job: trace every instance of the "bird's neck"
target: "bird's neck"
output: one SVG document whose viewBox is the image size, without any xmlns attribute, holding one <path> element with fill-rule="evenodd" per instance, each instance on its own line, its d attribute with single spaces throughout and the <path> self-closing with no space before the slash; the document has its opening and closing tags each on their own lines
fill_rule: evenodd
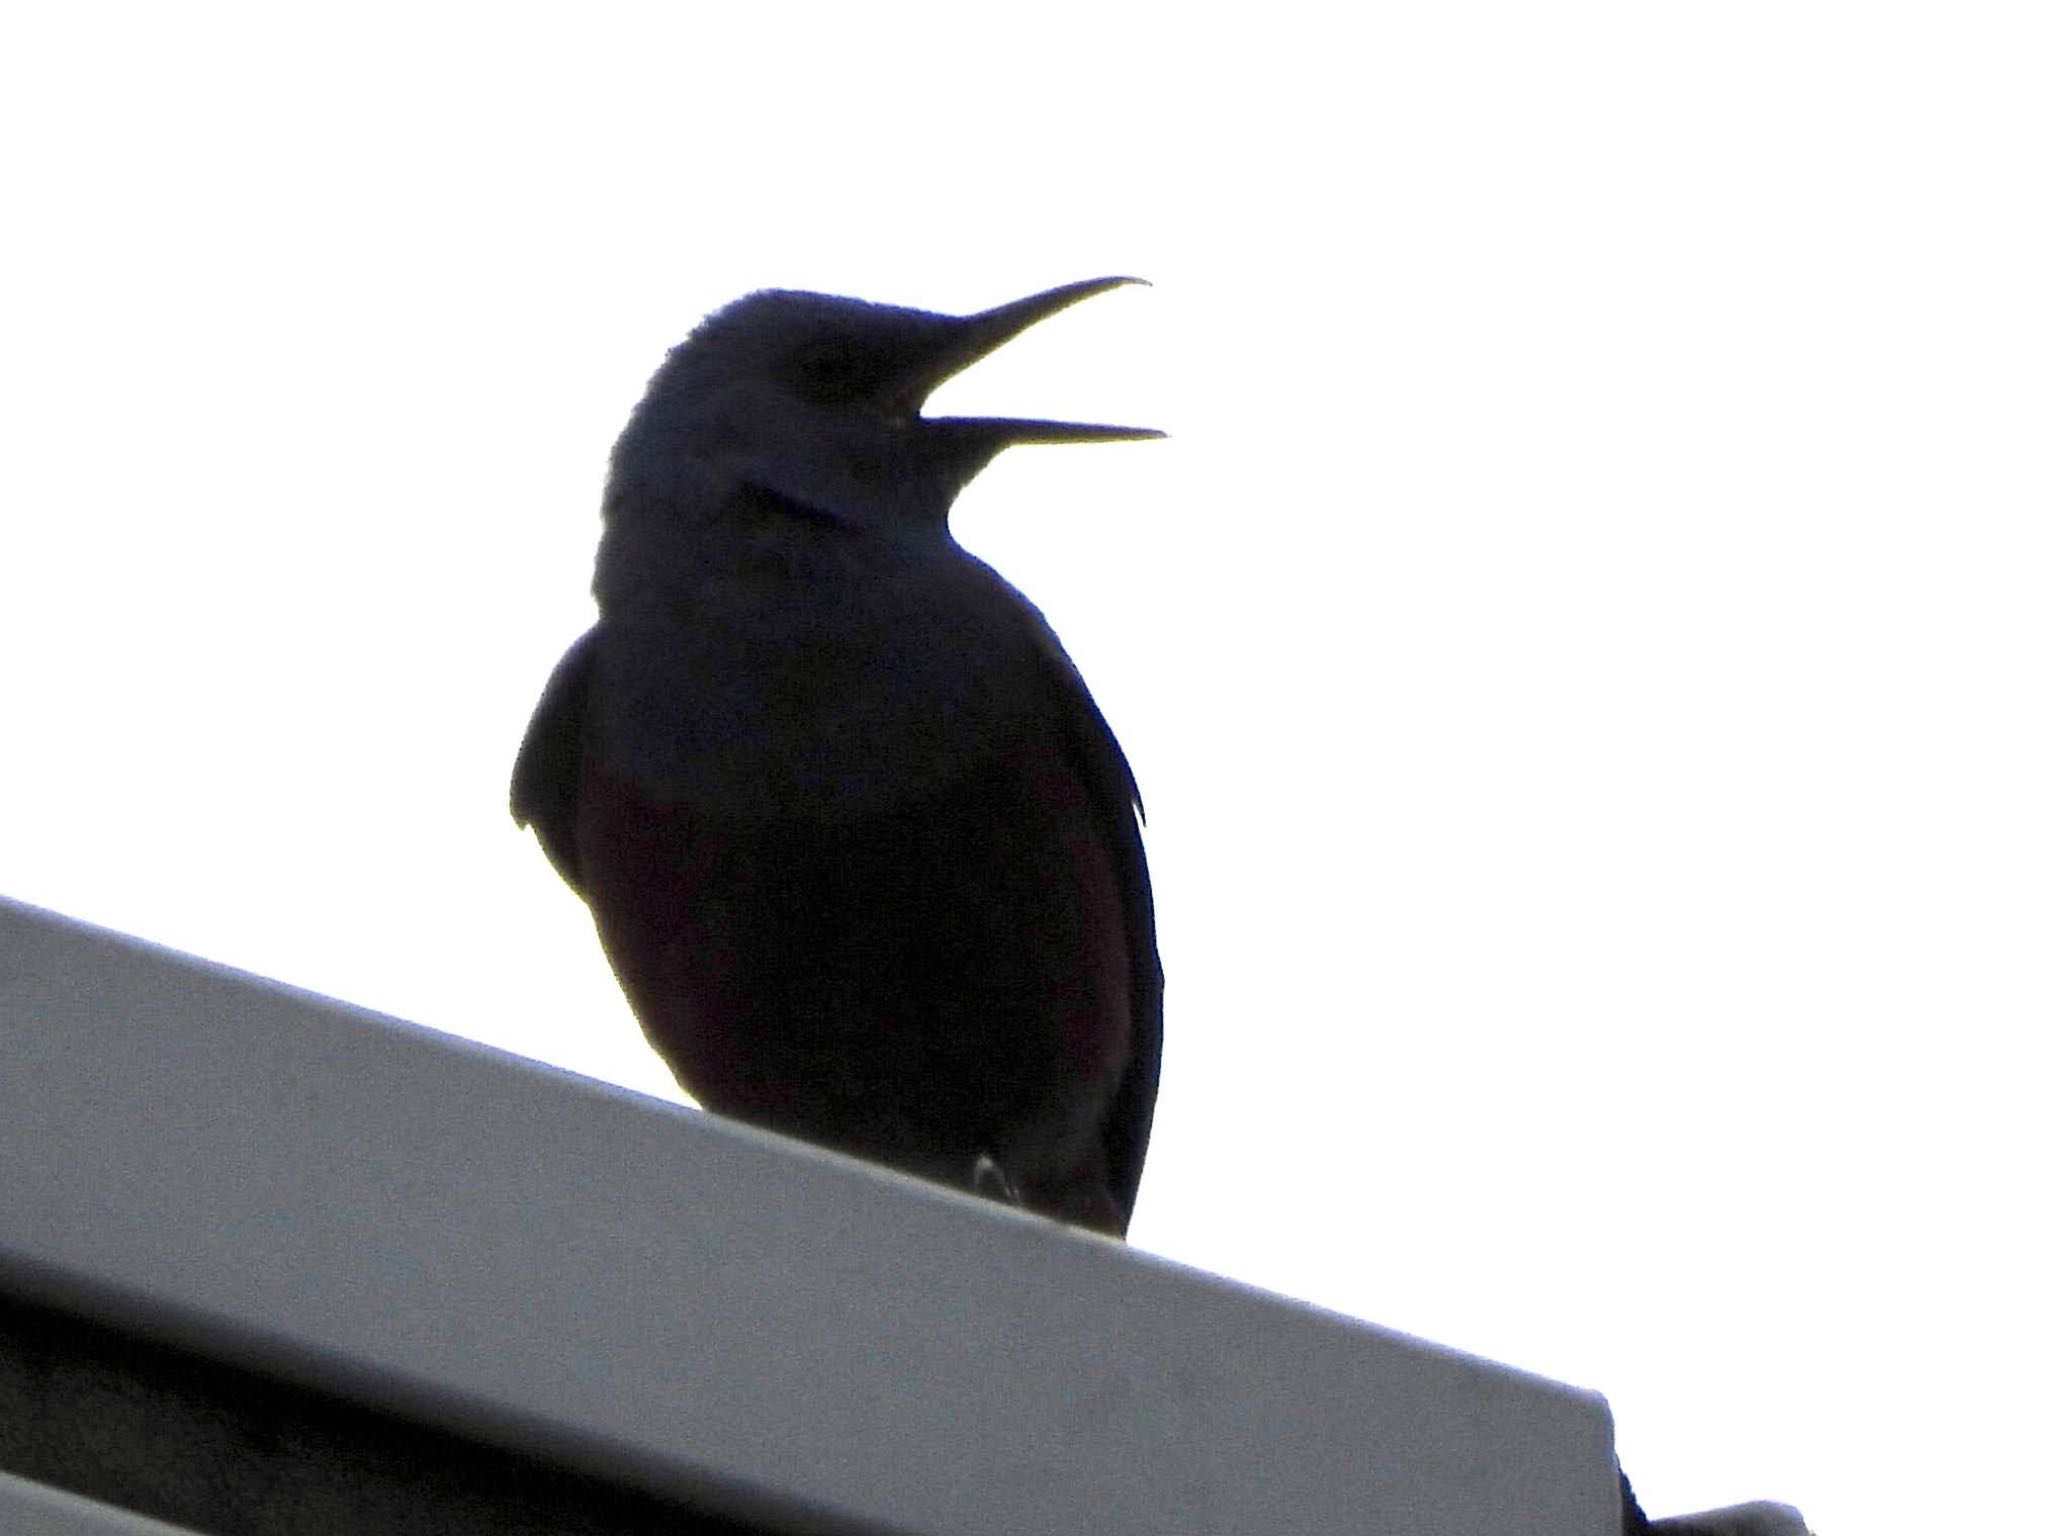
<svg viewBox="0 0 2048 1536">
<path fill-rule="evenodd" d="M 893 539 L 788 505 L 789 498 L 737 481 L 686 505 L 641 495 L 613 497 L 594 584 L 607 637 L 593 698 L 594 720 L 611 759 L 653 792 L 720 814 L 862 815 L 954 780 L 997 742 L 1013 738 L 1042 703 L 1035 688 L 1042 624 L 1028 604 L 948 538 Z"/>
</svg>

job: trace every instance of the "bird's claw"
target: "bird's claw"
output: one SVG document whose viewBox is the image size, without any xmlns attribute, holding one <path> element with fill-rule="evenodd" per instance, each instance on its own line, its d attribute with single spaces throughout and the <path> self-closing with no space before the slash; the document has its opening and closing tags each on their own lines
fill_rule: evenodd
<svg viewBox="0 0 2048 1536">
<path fill-rule="evenodd" d="M 971 1176 L 971 1188 L 976 1194 L 1012 1205 L 1022 1205 L 1022 1195 L 998 1162 L 986 1152 L 976 1156 Z"/>
</svg>

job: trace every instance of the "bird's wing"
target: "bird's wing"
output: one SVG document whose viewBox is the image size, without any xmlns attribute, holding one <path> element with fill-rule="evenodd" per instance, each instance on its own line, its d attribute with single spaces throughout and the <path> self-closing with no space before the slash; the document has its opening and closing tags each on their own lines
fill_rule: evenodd
<svg viewBox="0 0 2048 1536">
<path fill-rule="evenodd" d="M 1110 1187 L 1127 1218 L 1132 1208 L 1146 1155 L 1158 1086 L 1163 1032 L 1163 975 L 1158 955 L 1151 886 L 1140 830 L 1142 802 L 1128 761 L 1079 673 L 1048 626 L 1042 629 L 1042 650 L 1048 677 L 1063 705 L 1066 746 L 1094 805 L 1098 823 L 1112 858 L 1123 904 L 1131 990 L 1132 1059 L 1105 1118 L 1104 1141 Z"/>
<path fill-rule="evenodd" d="M 592 627 L 571 646 L 551 674 L 531 720 L 514 764 L 510 790 L 510 811 L 518 826 L 531 826 L 554 868 L 571 887 L 582 893 L 574 833 L 591 677 L 602 627 Z"/>
</svg>

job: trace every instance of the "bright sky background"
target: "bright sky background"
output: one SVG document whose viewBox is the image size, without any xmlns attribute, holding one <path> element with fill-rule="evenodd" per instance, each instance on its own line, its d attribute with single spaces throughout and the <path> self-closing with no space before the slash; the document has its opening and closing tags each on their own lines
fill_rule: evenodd
<svg viewBox="0 0 2048 1536">
<path fill-rule="evenodd" d="M 1653 1515 L 1764 1496 L 1799 1502 L 1823 1536 L 2020 1529 L 2037 1503 L 2043 1369 L 2041 1036 L 2048 1017 L 2048 18 L 2022 4 L 1429 4 L 1374 6 L 23 6 L 0 33 L 0 410 L 1 892 L 671 1098 L 618 997 L 583 912 L 504 812 L 510 758 L 549 666 L 584 624 L 603 457 L 649 372 L 704 311 L 771 284 L 961 311 L 1106 272 L 1151 278 L 1061 316 L 945 391 L 934 406 L 1163 426 L 1167 443 L 1014 450 L 967 493 L 957 530 L 1045 609 L 1089 679 L 1144 785 L 1168 983 L 1166 1086 L 1133 1241 L 1169 1257 L 1606 1392 Z"/>
</svg>

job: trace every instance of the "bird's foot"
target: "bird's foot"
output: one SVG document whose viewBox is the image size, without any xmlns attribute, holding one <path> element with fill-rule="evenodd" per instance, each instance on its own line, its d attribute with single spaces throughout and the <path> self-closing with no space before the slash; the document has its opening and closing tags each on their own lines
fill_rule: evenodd
<svg viewBox="0 0 2048 1536">
<path fill-rule="evenodd" d="M 1022 1205 L 1021 1193 L 998 1162 L 986 1153 L 977 1154 L 973 1167 L 970 1186 L 976 1194 L 1015 1206 Z"/>
</svg>

